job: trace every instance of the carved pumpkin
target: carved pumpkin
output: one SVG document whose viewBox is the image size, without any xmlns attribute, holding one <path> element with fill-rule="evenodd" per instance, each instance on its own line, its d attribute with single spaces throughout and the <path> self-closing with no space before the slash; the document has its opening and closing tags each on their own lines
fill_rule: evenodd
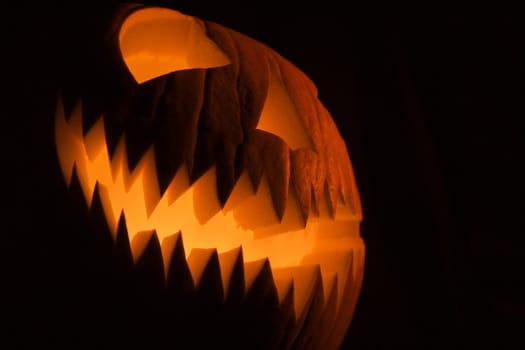
<svg viewBox="0 0 525 350">
<path fill-rule="evenodd" d="M 216 23 L 199 19 L 168 8 L 128 5 L 119 9 L 103 31 L 107 35 L 100 41 L 96 60 L 86 60 L 80 74 L 71 74 L 64 83 L 57 103 L 55 133 L 57 154 L 62 173 L 74 199 L 83 200 L 93 215 L 102 218 L 122 256 L 130 255 L 134 269 L 145 261 L 163 274 L 161 298 L 165 301 L 164 310 L 152 310 L 152 318 L 141 322 L 163 322 L 183 334 L 199 334 L 197 341 L 204 342 L 213 333 L 213 344 L 238 345 L 253 342 L 248 348 L 307 348 L 331 349 L 339 347 L 351 320 L 361 287 L 365 249 L 359 230 L 362 217 L 359 196 L 345 143 L 329 113 L 319 100 L 314 83 L 289 61 L 262 43 Z M 76 198 L 74 188 L 82 198 Z"/>
</svg>

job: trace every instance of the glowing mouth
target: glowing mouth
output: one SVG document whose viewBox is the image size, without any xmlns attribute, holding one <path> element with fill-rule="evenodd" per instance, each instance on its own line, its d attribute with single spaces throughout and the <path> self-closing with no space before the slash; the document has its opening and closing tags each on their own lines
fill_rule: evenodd
<svg viewBox="0 0 525 350">
<path fill-rule="evenodd" d="M 213 248 L 220 254 L 241 248 L 245 263 L 269 260 L 281 300 L 287 293 L 294 273 L 290 274 L 289 267 L 316 266 L 324 281 L 324 289 L 337 285 L 337 299 L 340 304 L 348 274 L 356 276 L 361 266 L 365 247 L 359 235 L 359 222 L 351 210 L 340 201 L 334 219 L 330 216 L 326 203 L 320 206 L 318 215 L 312 215 L 304 222 L 292 190 L 289 195 L 283 220 L 279 221 L 273 208 L 268 183 L 264 180 L 255 192 L 246 174 L 241 176 L 225 206 L 221 208 L 217 196 L 214 168 L 190 186 L 186 170 L 182 166 L 165 192 L 160 195 L 155 170 L 153 149 L 148 150 L 133 171 L 128 171 L 125 146 L 123 137 L 111 160 L 108 154 L 102 117 L 83 137 L 81 108 L 79 104 L 66 121 L 63 106 L 59 100 L 56 113 L 55 137 L 59 161 L 64 178 L 70 185 L 74 166 L 88 206 L 90 206 L 95 187 L 98 183 L 106 220 L 115 240 L 120 214 L 125 216 L 129 241 L 134 261 L 139 259 L 147 242 L 140 233 L 148 232 L 156 234 L 163 247 L 163 256 L 165 267 L 169 264 L 171 253 L 169 245 L 174 235 L 181 234 L 187 259 L 195 250 Z M 198 282 L 203 263 L 198 266 L 190 266 L 194 280 Z M 296 311 L 300 312 L 306 303 L 306 295 L 302 298 L 296 296 Z M 255 276 L 246 276 L 247 289 Z M 279 283 L 279 275 L 288 276 Z M 311 286 L 305 281 L 304 287 L 307 291 Z M 324 295 L 330 295 L 330 290 L 325 290 Z M 223 284 L 227 287 L 228 281 L 224 279 Z M 229 278 L 226 272 L 222 279 Z M 301 291 L 294 291 L 300 296 Z"/>
<path fill-rule="evenodd" d="M 295 321 L 293 333 L 298 333 L 306 322 L 314 323 L 319 341 L 331 349 L 343 337 L 352 316 L 359 292 L 363 275 L 365 247 L 360 235 L 361 216 L 358 199 L 352 203 L 347 192 L 336 200 L 335 191 L 314 194 L 315 203 L 304 212 L 293 185 L 284 190 L 284 205 L 276 205 L 265 174 L 255 189 L 247 170 L 238 178 L 225 204 L 221 206 L 217 193 L 216 169 L 212 167 L 192 184 L 184 164 L 179 168 L 166 190 L 161 193 L 156 171 L 155 148 L 151 147 L 144 153 L 134 169 L 129 169 L 124 134 L 110 157 L 106 141 L 104 119 L 102 115 L 86 133 L 83 129 L 81 101 L 67 117 L 59 98 L 55 121 L 55 142 L 61 170 L 68 187 L 73 180 L 80 184 L 87 206 L 91 207 L 96 190 L 110 232 L 116 242 L 119 225 L 125 222 L 132 256 L 136 264 L 153 236 L 160 242 L 166 278 L 174 262 L 187 266 L 197 288 L 214 255 L 218 260 L 212 273 L 220 277 L 225 298 L 230 287 L 247 294 L 254 282 L 264 275 L 265 281 L 274 285 L 282 311 L 292 299 Z M 158 9 L 147 9 L 130 16 L 123 26 L 120 41 L 124 61 L 137 81 L 142 82 L 172 71 L 194 67 L 214 67 L 230 63 L 226 56 L 211 44 L 201 47 L 208 55 L 200 55 L 198 49 L 192 57 L 199 62 L 188 65 L 180 57 L 186 52 L 164 52 L 158 57 L 135 52 L 134 35 L 138 32 L 133 24 L 146 25 L 151 16 L 156 19 Z M 318 149 L 305 128 L 304 121 L 274 67 L 270 65 L 268 90 L 257 128 L 281 138 L 291 150 Z M 190 23 L 190 40 L 203 44 L 197 26 L 176 12 L 161 10 L 160 15 L 175 21 L 168 34 L 180 24 Z M 145 37 L 148 45 L 152 44 L 151 37 L 160 38 L 154 49 L 165 50 L 161 38 L 172 40 L 171 36 L 154 35 Z M 219 52 L 214 59 L 201 61 L 202 57 L 212 57 L 209 52 Z M 348 180 L 348 173 L 337 168 L 342 178 Z M 339 184 L 327 181 L 326 185 L 332 190 Z M 188 36 L 182 35 L 174 42 L 179 42 Z M 334 148 L 326 147 L 326 153 L 334 152 Z M 241 274 L 244 278 L 233 278 L 234 274 Z M 158 59 L 169 57 L 159 64 Z M 295 184 L 303 184 L 300 178 Z"/>
<path fill-rule="evenodd" d="M 182 167 L 173 179 L 167 190 L 160 195 L 155 170 L 153 148 L 146 152 L 134 170 L 130 172 L 127 167 L 125 143 L 123 138 L 111 160 L 108 154 L 102 117 L 83 137 L 81 108 L 79 104 L 66 121 L 63 104 L 59 101 L 57 108 L 55 131 L 58 159 L 67 184 L 71 183 L 74 166 L 88 206 L 90 206 L 97 183 L 107 223 L 115 240 L 120 216 L 124 214 L 132 254 L 135 261 L 139 259 L 148 241 L 142 233 L 156 234 L 162 247 L 163 258 L 166 272 L 170 261 L 175 237 L 181 236 L 192 277 L 197 285 L 207 260 L 194 258 L 205 249 L 215 249 L 219 255 L 223 284 L 226 293 L 229 276 L 227 256 L 240 247 L 245 264 L 252 263 L 255 269 L 245 269 L 245 282 L 247 291 L 265 260 L 270 263 L 275 284 L 281 301 L 293 289 L 296 315 L 301 314 L 309 302 L 311 284 L 317 279 L 322 279 L 323 293 L 326 297 L 332 294 L 332 289 L 336 286 L 337 304 L 341 303 L 348 277 L 354 281 L 360 278 L 364 256 L 364 245 L 359 235 L 359 222 L 351 211 L 340 202 L 335 219 L 331 217 L 326 206 L 320 206 L 318 215 L 310 215 L 305 223 L 291 190 L 283 219 L 280 223 L 273 208 L 268 183 L 264 180 L 255 192 L 246 174 L 240 177 L 226 205 L 222 209 L 217 198 L 214 168 L 190 186 L 186 170 Z"/>
</svg>

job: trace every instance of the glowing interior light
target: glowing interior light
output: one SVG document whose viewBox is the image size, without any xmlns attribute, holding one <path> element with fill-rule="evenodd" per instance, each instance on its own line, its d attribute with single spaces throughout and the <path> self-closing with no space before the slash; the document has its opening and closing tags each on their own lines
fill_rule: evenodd
<svg viewBox="0 0 525 350">
<path fill-rule="evenodd" d="M 165 191 L 161 193 L 156 171 L 155 147 L 148 148 L 133 169 L 129 169 L 126 134 L 122 135 L 110 157 L 105 136 L 105 121 L 103 115 L 87 130 L 83 130 L 82 100 L 66 117 L 63 104 L 59 98 L 56 109 L 55 128 L 56 151 L 62 174 L 68 186 L 74 181 L 78 181 L 87 206 L 91 208 L 96 189 L 112 239 L 116 240 L 120 220 L 124 216 L 133 262 L 138 262 L 154 234 L 159 240 L 166 279 L 174 263 L 184 263 L 171 257 L 175 247 L 182 243 L 188 269 L 196 287 L 205 277 L 222 282 L 223 297 L 227 295 L 229 286 L 239 292 L 241 282 L 247 294 L 256 280 L 266 287 L 273 282 L 279 302 L 289 311 L 287 302 L 293 302 L 295 322 L 289 333 L 293 337 L 322 316 L 315 329 L 323 348 L 335 348 L 349 325 L 362 281 L 365 247 L 360 235 L 361 212 L 358 197 L 349 199 L 348 188 L 342 187 L 335 193 L 339 185 L 328 178 L 324 184 L 311 184 L 314 198 L 308 209 L 302 196 L 309 196 L 302 186 L 301 168 L 291 171 L 288 193 L 284 193 L 285 209 L 279 206 L 279 216 L 275 210 L 271 185 L 272 173 L 264 174 L 255 189 L 247 169 L 238 178 L 225 204 L 221 205 L 218 198 L 216 170 L 214 165 L 198 179 L 191 181 L 186 166 L 180 166 Z M 139 84 L 178 70 L 214 68 L 231 64 L 230 60 L 206 34 L 203 21 L 174 10 L 148 6 L 131 13 L 121 25 L 118 40 L 121 57 L 131 75 Z M 305 150 L 313 159 L 319 155 L 319 130 L 307 128 L 295 102 L 287 87 L 278 67 L 270 65 L 267 95 L 256 128 L 280 137 L 299 159 Z M 342 152 L 342 167 L 330 167 L 341 176 L 347 175 L 343 140 L 335 152 Z M 198 137 L 207 137 L 204 130 Z"/>
<path fill-rule="evenodd" d="M 96 184 L 99 184 L 101 200 L 109 228 L 115 239 L 119 217 L 124 213 L 130 242 L 135 260 L 139 258 L 147 239 L 134 239 L 143 232 L 155 232 L 161 242 L 181 231 L 186 257 L 190 255 L 193 248 L 215 248 L 220 253 L 242 246 L 245 262 L 268 258 L 273 268 L 300 265 L 305 257 L 321 251 L 349 251 L 359 240 L 359 224 L 341 202 L 334 221 L 330 216 L 325 202 L 320 204 L 319 215 L 311 215 L 305 224 L 302 218 L 293 192 L 291 190 L 282 222 L 278 220 L 273 207 L 268 182 L 264 177 L 258 189 L 254 191 L 247 174 L 243 174 L 237 182 L 226 205 L 221 209 L 217 195 L 214 167 L 191 185 L 185 168 L 181 167 L 164 193 L 159 194 L 153 148 L 147 150 L 133 171 L 128 170 L 124 136 L 120 141 L 111 160 L 105 140 L 103 117 L 99 119 L 83 137 L 81 108 L 79 104 L 72 112 L 67 122 L 60 102 L 57 109 L 55 133 L 58 156 L 64 177 L 69 185 L 74 166 L 88 206 L 90 207 Z M 346 264 L 338 265 L 335 272 L 344 276 Z M 169 260 L 170 256 L 164 256 L 165 265 Z M 322 263 L 329 269 L 330 263 Z"/>
</svg>

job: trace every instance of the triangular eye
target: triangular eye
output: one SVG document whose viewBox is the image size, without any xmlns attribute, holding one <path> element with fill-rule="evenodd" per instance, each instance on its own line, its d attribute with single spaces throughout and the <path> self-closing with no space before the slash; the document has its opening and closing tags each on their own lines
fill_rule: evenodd
<svg viewBox="0 0 525 350">
<path fill-rule="evenodd" d="M 280 79 L 273 69 L 270 69 L 268 93 L 260 118 L 257 125 L 257 129 L 266 131 L 278 136 L 283 139 L 292 150 L 303 148 L 313 149 L 313 145 L 302 118 L 299 114 L 295 105 L 288 92 Z"/>
<path fill-rule="evenodd" d="M 141 83 L 174 71 L 195 68 L 211 68 L 230 64 L 229 58 L 206 35 L 202 24 L 193 17 L 181 13 L 177 11 L 163 8 L 152 7 L 139 10 L 128 16 L 121 26 L 119 34 L 119 43 L 121 55 L 129 70 L 137 82 Z"/>
</svg>

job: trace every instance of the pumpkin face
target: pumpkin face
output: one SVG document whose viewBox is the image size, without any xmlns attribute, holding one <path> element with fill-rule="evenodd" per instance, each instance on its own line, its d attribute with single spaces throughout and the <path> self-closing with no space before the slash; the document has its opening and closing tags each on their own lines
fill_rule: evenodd
<svg viewBox="0 0 525 350">
<path fill-rule="evenodd" d="M 147 246 L 154 240 L 159 242 L 166 285 L 180 278 L 183 270 L 191 274 L 190 284 L 194 294 L 205 287 L 204 279 L 220 279 L 218 295 L 224 306 L 235 294 L 240 308 L 261 286 L 258 281 L 265 278 L 274 296 L 265 296 L 275 308 L 272 325 L 259 340 L 267 348 L 284 348 L 308 344 L 314 348 L 338 348 L 350 322 L 361 285 L 365 248 L 358 229 L 362 218 L 359 196 L 346 146 L 329 113 L 318 99 L 315 86 L 297 67 L 263 44 L 228 28 L 165 8 L 130 5 L 117 10 L 100 43 L 100 55 L 93 67 L 83 67 L 87 73 L 66 81 L 58 101 L 55 126 L 56 150 L 66 184 L 78 183 L 88 208 L 99 200 L 102 215 L 115 242 L 124 229 L 134 263 L 139 263 Z M 225 318 L 239 317 L 240 322 L 260 317 L 254 309 L 249 313 L 229 313 L 226 307 Z"/>
</svg>

